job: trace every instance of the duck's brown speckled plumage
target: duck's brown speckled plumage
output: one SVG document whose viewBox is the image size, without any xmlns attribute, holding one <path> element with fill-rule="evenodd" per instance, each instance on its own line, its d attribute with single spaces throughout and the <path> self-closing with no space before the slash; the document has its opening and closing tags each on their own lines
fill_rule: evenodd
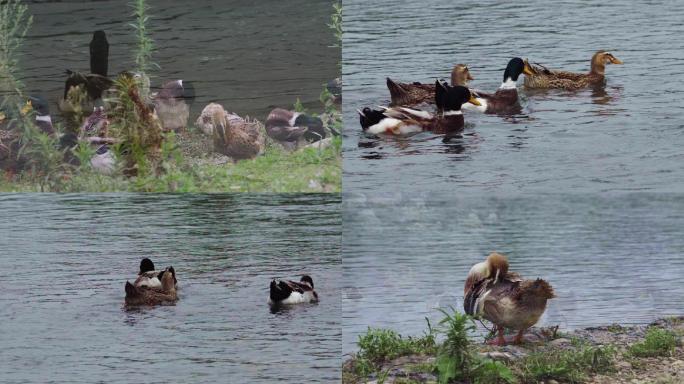
<svg viewBox="0 0 684 384">
<path fill-rule="evenodd" d="M 469 273 L 464 288 L 464 308 L 467 314 L 481 316 L 495 324 L 499 332 L 498 344 L 504 344 L 503 332 L 505 327 L 519 331 L 515 342 L 521 342 L 524 331 L 535 324 L 545 311 L 548 299 L 555 298 L 554 290 L 549 283 L 542 279 L 530 280 L 523 279 L 517 274 L 508 271 L 508 262 L 505 256 L 494 252 L 488 256 L 487 260 L 474 266 Z"/>
<path fill-rule="evenodd" d="M 608 64 L 623 64 L 623 62 L 615 57 L 611 53 L 604 51 L 598 51 L 592 56 L 591 63 L 591 67 L 589 73 L 578 73 L 556 70 L 552 70 L 538 64 L 530 65 L 526 59 L 526 63 L 532 70 L 534 74 L 526 76 L 524 84 L 528 88 L 538 88 L 542 89 L 555 88 L 574 90 L 584 88 L 590 86 L 603 85 L 605 82 L 605 66 Z"/>
<path fill-rule="evenodd" d="M 240 160 L 253 158 L 262 153 L 265 143 L 262 125 L 258 121 L 247 118 L 243 118 L 235 114 L 227 113 L 221 108 L 214 111 L 213 122 L 213 138 L 214 146 L 216 151 L 230 157 L 235 161 Z"/>
<path fill-rule="evenodd" d="M 396 82 L 387 77 L 387 85 L 391 98 L 390 106 L 413 106 L 424 103 L 434 103 L 435 97 L 435 84 L 426 84 L 417 82 L 411 83 L 406 83 Z M 462 86 L 467 86 L 468 81 L 473 80 L 468 68 L 465 64 L 458 64 L 452 69 L 451 78 L 451 86 L 461 85 Z"/>
<path fill-rule="evenodd" d="M 139 306 L 169 304 L 178 300 L 174 274 L 170 272 L 162 274 L 162 288 L 137 287 L 129 282 L 126 282 L 125 291 L 126 291 L 125 304 L 128 306 Z"/>
</svg>

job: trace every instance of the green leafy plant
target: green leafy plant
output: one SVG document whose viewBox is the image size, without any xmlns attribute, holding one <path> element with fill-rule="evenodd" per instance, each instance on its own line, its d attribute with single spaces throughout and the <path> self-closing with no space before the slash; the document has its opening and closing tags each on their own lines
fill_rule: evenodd
<svg viewBox="0 0 684 384">
<path fill-rule="evenodd" d="M 138 72 L 147 74 L 154 68 L 160 67 L 156 63 L 152 62 L 152 54 L 154 50 L 154 41 L 150 38 L 147 25 L 150 18 L 147 11 L 150 9 L 145 0 L 136 0 L 130 5 L 133 9 L 133 15 L 136 20 L 128 25 L 134 28 L 137 42 L 137 47 L 134 57 Z"/>
<path fill-rule="evenodd" d="M 15 108 L 23 102 L 23 85 L 19 79 L 19 65 L 18 63 L 19 51 L 22 45 L 26 34 L 32 24 L 33 20 L 32 16 L 28 14 L 28 7 L 19 0 L 7 0 L 0 3 L 0 92 L 3 96 L 1 107 L 2 109 Z"/>
<path fill-rule="evenodd" d="M 644 341 L 634 344 L 629 348 L 629 352 L 632 356 L 639 357 L 648 357 L 669 356 L 674 352 L 677 342 L 677 337 L 674 332 L 653 327 L 647 331 Z"/>
</svg>

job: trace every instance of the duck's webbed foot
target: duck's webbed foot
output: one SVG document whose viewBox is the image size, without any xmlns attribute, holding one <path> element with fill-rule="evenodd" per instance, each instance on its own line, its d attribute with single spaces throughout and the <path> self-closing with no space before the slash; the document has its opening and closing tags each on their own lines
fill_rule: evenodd
<svg viewBox="0 0 684 384">
<path fill-rule="evenodd" d="M 497 335 L 496 339 L 493 339 L 488 342 L 488 344 L 493 345 L 502 346 L 506 345 L 506 341 L 504 335 L 504 327 L 502 326 L 497 326 L 498 335 Z"/>
<path fill-rule="evenodd" d="M 523 328 L 521 331 L 520 329 L 514 340 L 514 344 L 522 344 L 524 343 L 524 339 L 523 335 L 525 330 Z"/>
</svg>

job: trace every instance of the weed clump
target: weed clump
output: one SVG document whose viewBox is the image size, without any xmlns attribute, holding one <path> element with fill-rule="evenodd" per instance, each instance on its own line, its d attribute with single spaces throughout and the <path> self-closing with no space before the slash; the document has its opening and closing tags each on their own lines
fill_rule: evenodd
<svg viewBox="0 0 684 384">
<path fill-rule="evenodd" d="M 677 344 L 677 337 L 674 332 L 653 327 L 647 331 L 644 341 L 634 344 L 629 348 L 629 352 L 632 356 L 639 357 L 647 357 L 670 356 L 674 351 Z"/>
</svg>

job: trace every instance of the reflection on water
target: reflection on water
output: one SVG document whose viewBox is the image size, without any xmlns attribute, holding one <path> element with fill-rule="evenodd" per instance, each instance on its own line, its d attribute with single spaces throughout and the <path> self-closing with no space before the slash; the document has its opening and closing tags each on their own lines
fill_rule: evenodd
<svg viewBox="0 0 684 384">
<path fill-rule="evenodd" d="M 551 301 L 540 325 L 560 325 L 563 330 L 617 322 L 624 324 L 644 323 L 659 317 L 681 314 L 684 297 L 684 287 L 680 282 L 684 267 L 684 197 L 644 194 L 604 197 L 555 196 L 510 198 L 461 197 L 456 194 L 445 196 L 423 193 L 385 196 L 352 194 L 344 195 L 343 274 L 343 353 L 355 352 L 357 338 L 369 327 L 389 327 L 405 335 L 419 335 L 426 329 L 425 316 L 434 322 L 442 318 L 436 309 L 453 307 L 462 312 L 464 280 L 471 266 L 481 261 L 494 249 L 509 256 L 511 269 L 529 278 L 543 277 L 552 284 L 558 297 Z"/>
<path fill-rule="evenodd" d="M 340 322 L 340 231 L 339 196 L 330 195 L 266 195 L 255 197 L 244 195 L 7 195 L 0 197 L 0 266 L 0 298 L 2 379 L 11 382 L 43 382 L 47 380 L 78 383 L 109 382 L 146 382 L 152 377 L 158 382 L 206 382 L 293 383 L 312 382 L 327 383 L 339 380 L 341 327 Z M 174 305 L 128 310 L 123 310 L 124 282 L 135 277 L 141 257 L 151 257 L 158 269 L 173 264 L 179 280 L 179 301 Z M 318 304 L 301 305 L 272 313 L 267 303 L 270 279 L 277 278 L 298 279 L 304 272 L 312 276 L 321 299 Z M 304 351 L 293 356 L 292 350 Z"/>
<path fill-rule="evenodd" d="M 237 1 L 209 0 L 198 2 L 149 0 L 150 32 L 157 50 L 153 54 L 153 59 L 160 67 L 152 79 L 152 85 L 157 87 L 167 80 L 182 79 L 193 82 L 198 96 L 190 116 L 193 122 L 205 105 L 212 101 L 220 102 L 230 111 L 263 119 L 274 106 L 291 107 L 298 97 L 305 106 L 317 110 L 321 108 L 319 96 L 324 84 L 339 74 L 340 48 L 333 48 L 334 37 L 327 25 L 333 9 L 331 1 L 294 0 L 286 2 L 271 0 L 246 3 Z M 63 1 L 35 1 L 29 3 L 29 10 L 34 16 L 33 26 L 29 32 L 21 60 L 25 83 L 31 93 L 44 95 L 51 103 L 51 111 L 58 111 L 56 102 L 64 90 L 65 69 L 89 71 L 89 42 L 95 29 L 105 29 L 109 43 L 109 74 L 132 68 L 135 45 L 132 28 L 128 24 L 132 19 L 129 1 L 106 0 L 85 2 Z"/>
<path fill-rule="evenodd" d="M 487 0 L 470 4 L 447 5 L 438 1 L 418 2 L 381 0 L 371 3 L 351 0 L 345 2 L 345 27 L 343 65 L 345 104 L 344 182 L 346 191 L 365 192 L 393 191 L 420 192 L 428 182 L 432 191 L 447 193 L 457 187 L 462 193 L 501 192 L 528 192 L 632 190 L 680 191 L 684 183 L 683 154 L 680 148 L 684 106 L 677 102 L 682 96 L 681 44 L 678 37 L 684 33 L 684 3 L 652 2 L 646 6 L 623 0 L 594 6 L 563 1 L 531 1 L 512 4 L 498 0 Z M 467 63 L 475 80 L 470 85 L 485 92 L 494 90 L 501 84 L 504 66 L 511 57 L 520 56 L 550 67 L 580 72 L 588 71 L 591 54 L 600 49 L 609 49 L 626 64 L 607 66 L 607 85 L 599 89 L 535 91 L 524 90 L 519 79 L 522 113 L 512 116 L 480 115 L 466 112 L 465 135 L 477 133 L 481 139 L 458 142 L 463 148 L 445 148 L 441 137 L 426 140 L 422 135 L 393 146 L 380 139 L 381 145 L 371 148 L 357 143 L 377 140 L 363 137 L 355 110 L 367 106 L 383 105 L 390 101 L 384 78 L 428 82 L 447 77 L 454 63 Z M 611 25 L 610 32 L 598 26 Z M 673 177 L 660 177 L 664 172 Z M 463 162 L 447 161 L 455 158 Z"/>
</svg>

